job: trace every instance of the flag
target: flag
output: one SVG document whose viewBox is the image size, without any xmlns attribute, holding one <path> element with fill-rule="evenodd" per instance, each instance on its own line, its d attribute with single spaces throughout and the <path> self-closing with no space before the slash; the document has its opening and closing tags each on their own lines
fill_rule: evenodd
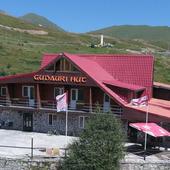
<svg viewBox="0 0 170 170">
<path fill-rule="evenodd" d="M 67 111 L 67 93 L 64 93 L 64 94 L 56 96 L 56 103 L 57 105 L 56 104 L 57 110 L 58 111 L 56 112 Z"/>
<path fill-rule="evenodd" d="M 131 102 L 132 105 L 137 106 L 146 106 L 148 103 L 148 96 L 143 96 L 141 97 L 136 99 L 132 99 Z"/>
</svg>

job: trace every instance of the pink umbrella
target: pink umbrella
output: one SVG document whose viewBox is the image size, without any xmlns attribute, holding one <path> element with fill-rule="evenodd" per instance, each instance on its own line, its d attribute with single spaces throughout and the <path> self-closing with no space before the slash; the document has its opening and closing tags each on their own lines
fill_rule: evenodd
<svg viewBox="0 0 170 170">
<path fill-rule="evenodd" d="M 170 136 L 170 132 L 169 132 L 161 127 L 154 123 L 130 123 L 129 125 L 134 128 L 138 130 L 148 134 L 155 137 Z"/>
</svg>

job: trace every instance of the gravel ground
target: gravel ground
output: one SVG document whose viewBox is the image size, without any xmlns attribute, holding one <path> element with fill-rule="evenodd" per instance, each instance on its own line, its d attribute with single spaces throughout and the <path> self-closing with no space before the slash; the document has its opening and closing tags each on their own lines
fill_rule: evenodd
<svg viewBox="0 0 170 170">
<path fill-rule="evenodd" d="M 6 130 L 0 129 L 0 157 L 16 158 L 29 157 L 30 157 L 31 153 L 31 149 L 29 149 L 31 146 L 31 138 L 33 138 L 33 147 L 36 148 L 41 148 L 39 149 L 34 149 L 33 153 L 35 157 L 36 156 L 41 156 L 43 157 L 50 156 L 52 155 L 51 150 L 52 148 L 56 148 L 56 149 L 60 148 L 64 148 L 70 143 L 77 138 L 68 136 L 67 139 L 65 136 L 59 135 L 50 135 L 43 133 L 31 132 L 27 132 L 12 130 Z M 19 147 L 29 147 L 24 149 L 22 148 L 17 148 Z M 60 150 L 60 153 L 63 154 L 63 150 Z M 5 146 L 9 146 L 10 147 L 5 147 Z M 47 149 L 47 153 L 46 151 Z"/>
<path fill-rule="evenodd" d="M 0 129 L 0 157 L 13 158 L 27 158 L 31 156 L 31 138 L 33 138 L 33 145 L 35 149 L 33 150 L 34 157 L 38 157 L 41 158 L 54 156 L 56 157 L 59 155 L 55 154 L 54 155 L 54 150 L 60 148 L 59 152 L 61 152 L 59 156 L 63 156 L 65 151 L 61 148 L 65 148 L 68 144 L 77 139 L 76 137 L 72 137 L 70 136 L 66 137 L 61 135 L 51 135 L 44 133 L 31 132 L 27 132 L 12 130 L 8 130 Z M 127 143 L 126 142 L 125 147 L 127 150 L 124 160 L 127 161 L 135 162 L 139 162 L 143 161 L 144 157 L 143 147 L 141 145 L 133 143 Z M 166 150 L 164 150 L 166 149 L 161 147 L 161 148 L 152 149 L 148 149 L 146 155 L 146 160 L 149 161 L 156 161 L 154 162 L 161 161 L 170 161 L 170 148 Z M 18 147 L 29 147 L 27 148 L 20 148 Z M 52 150 L 53 147 L 53 152 Z"/>
</svg>

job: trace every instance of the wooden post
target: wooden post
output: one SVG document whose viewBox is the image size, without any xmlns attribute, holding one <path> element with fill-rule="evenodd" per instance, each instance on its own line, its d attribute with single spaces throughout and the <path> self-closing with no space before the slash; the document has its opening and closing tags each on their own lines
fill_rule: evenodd
<svg viewBox="0 0 170 170">
<path fill-rule="evenodd" d="M 40 95 L 39 84 L 37 82 L 37 88 L 36 89 L 37 93 L 36 91 L 37 95 L 37 108 L 41 108 L 41 100 Z"/>
<path fill-rule="evenodd" d="M 90 104 L 89 111 L 91 114 L 92 110 L 92 93 L 91 88 L 90 86 L 90 90 L 89 93 L 90 91 L 89 96 L 89 106 Z"/>
<path fill-rule="evenodd" d="M 9 92 L 9 88 L 7 84 L 6 89 L 6 101 L 7 103 L 6 104 L 10 106 L 11 106 L 10 96 Z"/>
<path fill-rule="evenodd" d="M 31 160 L 33 157 L 33 136 L 31 139 Z"/>
</svg>

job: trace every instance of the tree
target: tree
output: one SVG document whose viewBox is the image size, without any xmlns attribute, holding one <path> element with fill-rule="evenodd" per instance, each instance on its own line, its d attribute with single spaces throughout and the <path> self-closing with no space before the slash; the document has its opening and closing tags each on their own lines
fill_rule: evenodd
<svg viewBox="0 0 170 170">
<path fill-rule="evenodd" d="M 119 167 L 119 161 L 123 156 L 123 136 L 122 129 L 120 123 L 115 117 L 114 115 L 110 114 L 96 114 L 91 117 L 90 118 L 86 125 L 86 127 L 79 137 L 79 140 L 75 141 L 69 146 L 69 150 L 68 157 L 67 157 L 62 161 L 61 166 L 63 170 L 69 169 L 70 170 L 117 170 Z"/>
</svg>

